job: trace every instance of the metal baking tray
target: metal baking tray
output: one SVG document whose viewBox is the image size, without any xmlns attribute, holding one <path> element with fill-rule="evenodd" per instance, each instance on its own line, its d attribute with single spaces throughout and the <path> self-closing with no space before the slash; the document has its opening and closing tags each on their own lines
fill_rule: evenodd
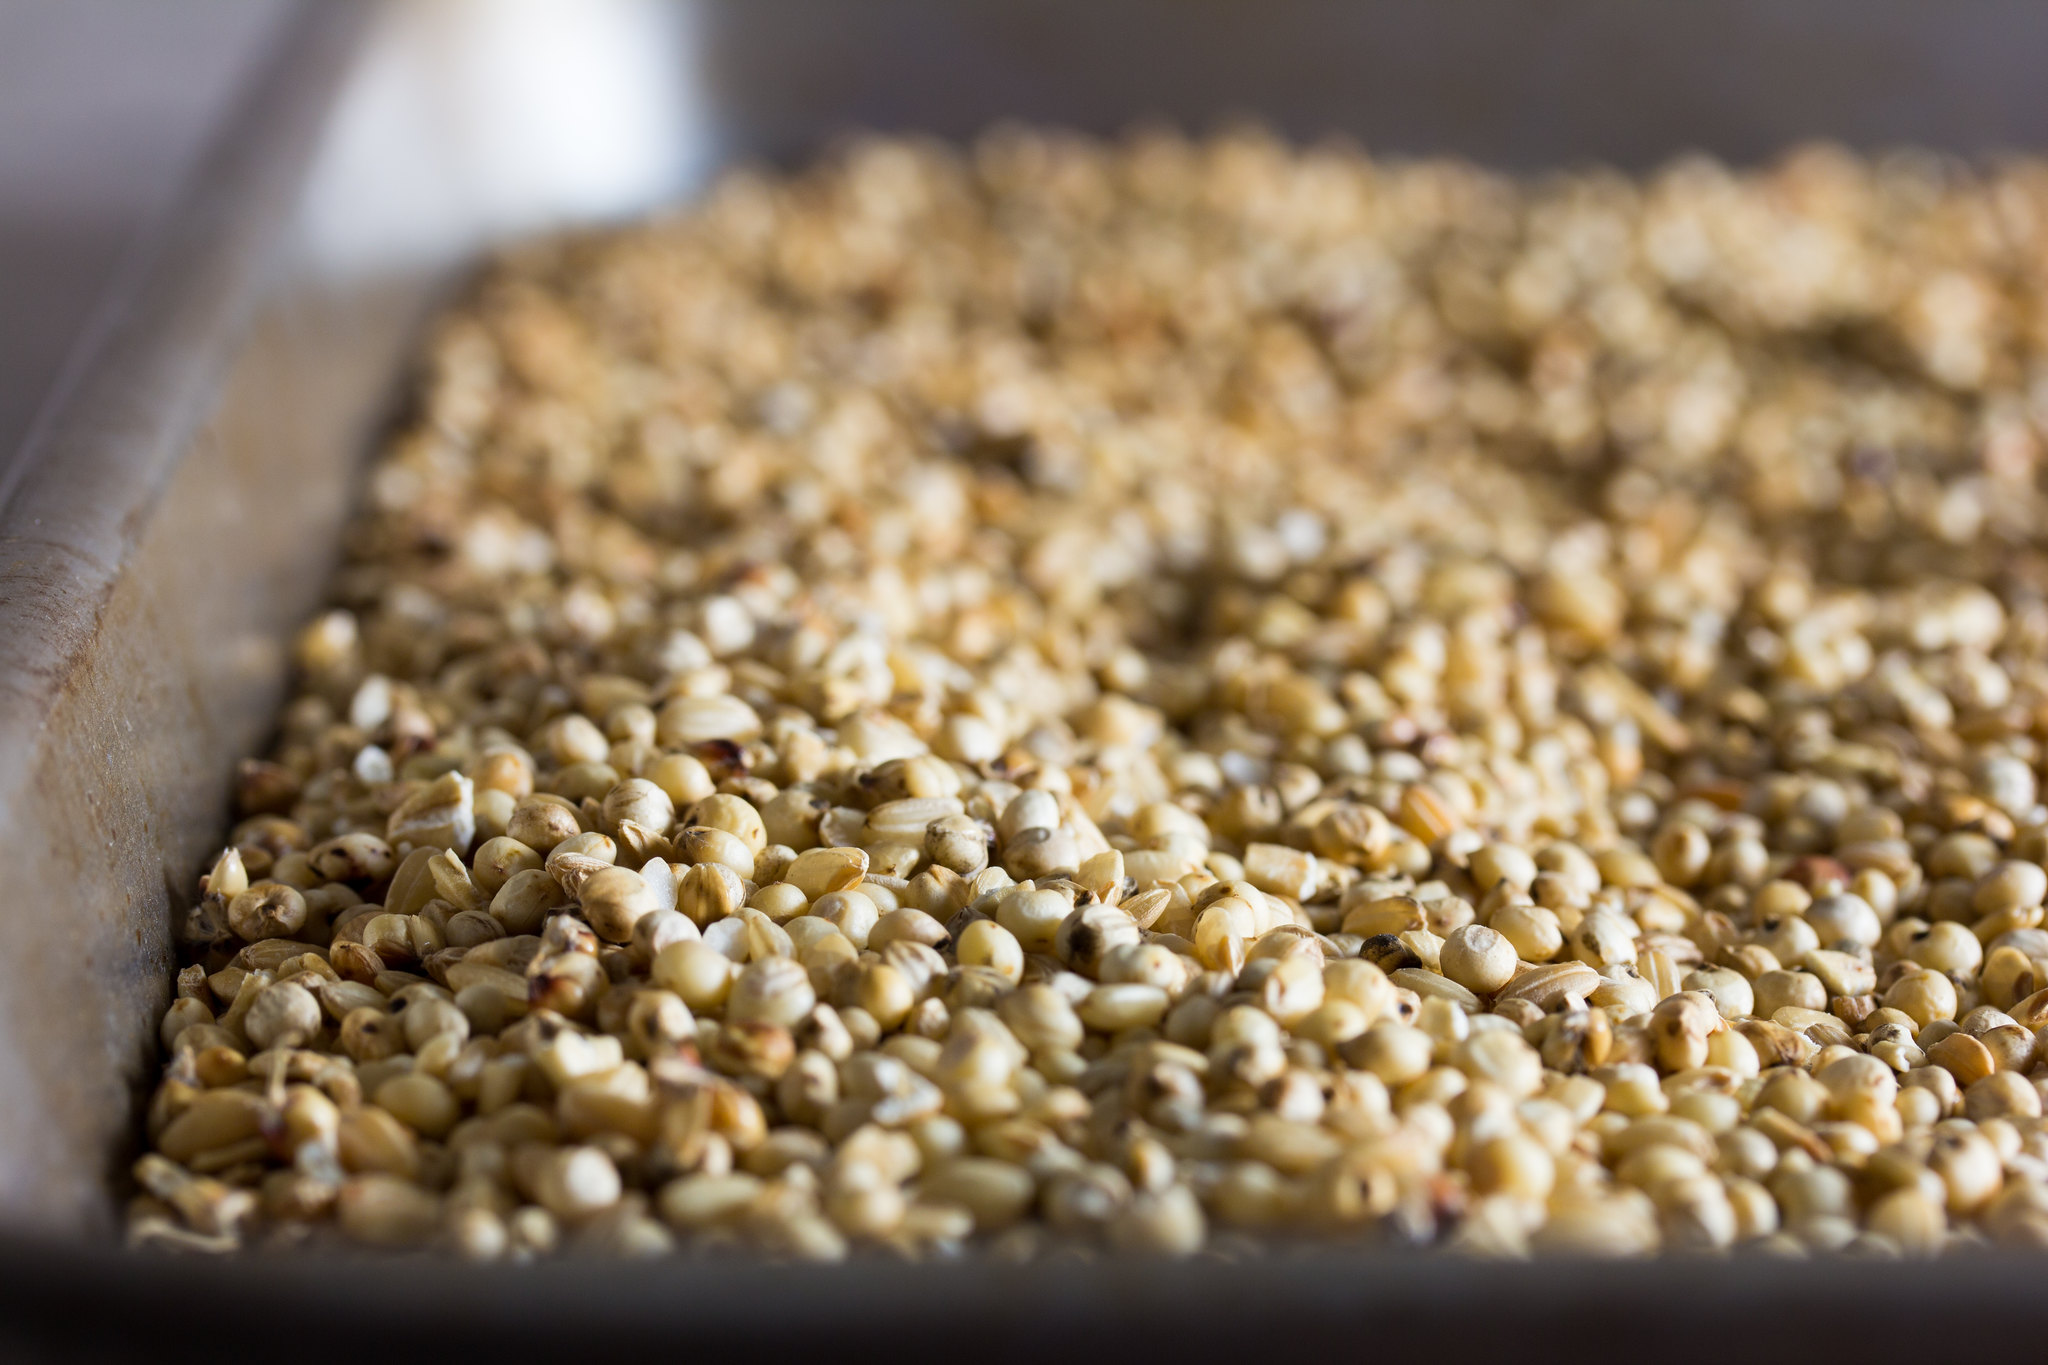
<svg viewBox="0 0 2048 1365">
<path fill-rule="evenodd" d="M 1342 132 L 1380 153 L 1455 153 L 1518 172 L 1599 161 L 1640 168 L 1694 148 L 1749 162 L 1815 136 L 1871 148 L 1908 142 L 1973 155 L 2048 146 L 2048 108 L 2037 79 L 2048 8 L 2022 0 L 1696 0 L 1681 7 L 1628 0 L 569 0 L 303 0 L 232 125 L 134 267 L 87 363 L 0 486 L 0 944 L 0 1356 L 27 1359 L 160 1359 L 273 1349 L 302 1358 L 725 1349 L 768 1357 L 822 1349 L 999 1360 L 1144 1352 L 1199 1359 L 1282 1352 L 1531 1358 L 1617 1351 L 1644 1358 L 1926 1358 L 1964 1336 L 1976 1351 L 2048 1343 L 2039 1263 L 2007 1255 L 1914 1268 L 1747 1260 L 1505 1265 L 1307 1250 L 1258 1263 L 769 1267 L 749 1263 L 472 1268 L 423 1259 L 131 1257 L 117 1248 L 119 1190 L 172 962 L 169 927 L 224 819 L 233 760 L 259 747 L 285 683 L 285 635 L 320 599 L 363 456 L 392 410 L 417 326 L 477 254 L 503 238 L 671 203 L 736 159 L 792 160 L 859 126 L 966 136 L 1003 117 L 1108 131 L 1152 115 L 1197 128 L 1248 115 L 1301 139 Z"/>
</svg>

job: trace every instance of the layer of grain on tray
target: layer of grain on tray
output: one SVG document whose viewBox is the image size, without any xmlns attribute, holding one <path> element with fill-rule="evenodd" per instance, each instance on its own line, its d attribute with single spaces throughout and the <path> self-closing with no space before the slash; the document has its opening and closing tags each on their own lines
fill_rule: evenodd
<svg viewBox="0 0 2048 1365">
<path fill-rule="evenodd" d="M 731 177 L 686 216 L 513 254 L 432 337 L 414 421 L 385 451 L 272 755 L 241 772 L 242 819 L 192 911 L 131 1223 L 137 1241 L 208 1247 L 338 1236 L 485 1258 L 750 1247 L 790 1257 L 1243 1249 L 1279 1235 L 1522 1252 L 1734 1248 L 1919 1256 L 1982 1240 L 2048 1246 L 2048 1144 L 2035 1030 L 2048 1022 L 2048 818 L 2036 787 L 2048 714 L 2048 578 L 2038 474 L 2048 381 L 2048 172 L 1805 153 L 1752 177 L 1689 162 L 1642 183 L 1591 173 L 1517 186 L 1456 164 L 1391 165 L 1243 137 L 1096 145 L 1011 132 L 960 156 L 916 144 L 870 143 L 793 180 Z"/>
</svg>

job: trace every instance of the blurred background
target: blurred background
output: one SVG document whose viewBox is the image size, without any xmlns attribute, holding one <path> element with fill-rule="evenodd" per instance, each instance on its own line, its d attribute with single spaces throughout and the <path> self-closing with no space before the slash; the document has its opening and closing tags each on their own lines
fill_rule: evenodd
<svg viewBox="0 0 2048 1365">
<path fill-rule="evenodd" d="M 1047 120 L 1107 133 L 1158 114 L 1198 129 L 1249 112 L 1300 139 L 1342 130 L 1377 152 L 1454 153 L 1515 170 L 1605 161 L 1639 169 L 1694 148 L 1753 163 L 1804 137 L 1831 137 L 1863 148 L 1913 143 L 1969 152 L 2048 145 L 2048 102 L 2037 97 L 2039 57 L 2048 50 L 2048 6 L 2029 0 L 1955 0 L 1935 13 L 1917 0 L 1723 0 L 1675 7 L 1606 0 L 1033 0 L 399 0 L 0 0 L 0 487 L 32 424 L 129 299 L 119 281 L 141 276 L 140 250 L 295 20 L 329 3 L 369 19 L 300 201 L 299 237 L 330 279 L 366 278 L 465 260 L 478 244 L 554 223 L 615 216 L 688 193 L 709 167 L 746 155 L 791 160 L 838 132 L 863 125 L 967 136 L 1000 117 Z"/>
<path fill-rule="evenodd" d="M 282 0 L 59 0 L 0 0 L 0 451 L 13 451 L 83 335 L 123 256 L 146 221 L 162 212 L 291 7 Z"/>
<path fill-rule="evenodd" d="M 441 259 L 483 229 L 493 236 L 629 210 L 689 180 L 693 121 L 681 91 L 691 7 L 646 0 L 409 0 L 379 7 L 366 0 L 318 0 L 361 10 L 364 53 L 341 92 L 300 212 L 309 247 L 328 272 L 361 277 Z M 132 287 L 147 269 L 153 230 L 162 226 L 309 7 L 303 0 L 0 0 L 0 486 L 12 459 L 102 335 L 120 326 Z"/>
</svg>

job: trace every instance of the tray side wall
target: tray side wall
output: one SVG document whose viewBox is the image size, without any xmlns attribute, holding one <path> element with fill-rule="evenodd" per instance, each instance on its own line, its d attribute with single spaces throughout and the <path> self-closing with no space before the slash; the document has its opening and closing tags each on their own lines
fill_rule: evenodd
<svg viewBox="0 0 2048 1365">
<path fill-rule="evenodd" d="M 0 512 L 0 768 L 0 836 L 15 853 L 0 918 L 9 953 L 0 985 L 0 1210 L 7 1225 L 70 1232 L 111 1227 L 109 1192 L 131 1146 L 136 1095 L 155 1054 L 154 1023 L 168 995 L 172 914 L 188 903 L 204 847 L 219 837 L 231 764 L 268 728 L 282 676 L 280 640 L 318 594 L 351 470 L 357 409 L 385 383 L 350 367 L 365 297 L 318 297 L 290 284 L 278 267 L 299 179 L 357 22 L 342 6 L 308 7 L 247 99 L 264 120 L 215 147 L 185 204 L 126 267 L 121 295 L 100 319 L 88 365 L 30 441 Z"/>
<path fill-rule="evenodd" d="M 129 1148 L 134 1094 L 154 1055 L 153 1021 L 168 992 L 169 926 L 220 831 L 233 761 L 260 746 L 283 685 L 288 632 L 320 598 L 361 455 L 385 407 L 415 323 L 452 266 L 507 232 L 628 212 L 687 190 L 704 167 L 742 156 L 793 158 L 860 124 L 966 136 L 1006 114 L 1110 131 L 1151 113 L 1202 126 L 1233 111 L 1258 110 L 1297 137 L 1345 130 L 1378 149 L 1455 152 L 1522 169 L 1599 157 L 1639 166 L 1695 145 L 1749 160 L 1815 132 L 1866 145 L 1913 139 L 1966 151 L 2048 144 L 2048 112 L 2032 68 L 2048 44 L 2048 8 L 2013 0 L 1722 0 L 1679 7 L 1610 0 L 1263 0 L 1022 0 L 961 5 L 955 0 L 580 0 L 581 33 L 607 14 L 611 44 L 502 43 L 508 18 L 545 8 L 493 0 L 419 0 L 378 10 L 312 0 L 288 48 L 122 313 L 23 483 L 0 494 L 0 834 L 19 855 L 0 918 L 11 951 L 0 994 L 0 1222 L 55 1231 L 109 1226 L 106 1177 Z M 607 98 L 619 129 L 654 119 L 665 131 L 597 180 L 587 160 L 531 146 L 546 128 Z M 426 188 L 440 217 L 417 232 L 371 222 Z M 603 52 L 634 53 L 635 89 L 607 77 Z M 520 61 L 461 63 L 446 80 L 446 54 L 516 51 Z M 377 114 L 377 91 L 410 90 Z"/>
</svg>

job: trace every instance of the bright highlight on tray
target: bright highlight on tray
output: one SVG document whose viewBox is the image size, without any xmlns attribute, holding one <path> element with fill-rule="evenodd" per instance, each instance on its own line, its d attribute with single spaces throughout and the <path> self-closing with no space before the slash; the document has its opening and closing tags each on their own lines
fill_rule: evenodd
<svg viewBox="0 0 2048 1365">
<path fill-rule="evenodd" d="M 129 1226 L 135 1242 L 210 1249 L 344 1239 L 488 1258 L 760 1252 L 783 1257 L 1250 1253 L 1297 1238 L 1500 1254 L 1722 1250 L 1919 1257 L 1982 1241 L 2048 1247 L 2048 1148 L 2035 1029 L 2048 1025 L 2048 817 L 2036 787 L 2048 710 L 2048 572 L 2037 467 L 2048 404 L 2048 171 L 1806 152 L 1753 176 L 1689 161 L 1639 183 L 1599 171 L 1518 184 L 1464 166 L 1151 133 L 1111 145 L 1009 130 L 966 152 L 873 140 L 792 179 L 728 176 L 695 209 L 639 227 L 523 247 L 490 268 L 430 337 L 413 417 L 384 450 L 271 754 L 240 773 L 241 818 L 190 914 Z"/>
</svg>

